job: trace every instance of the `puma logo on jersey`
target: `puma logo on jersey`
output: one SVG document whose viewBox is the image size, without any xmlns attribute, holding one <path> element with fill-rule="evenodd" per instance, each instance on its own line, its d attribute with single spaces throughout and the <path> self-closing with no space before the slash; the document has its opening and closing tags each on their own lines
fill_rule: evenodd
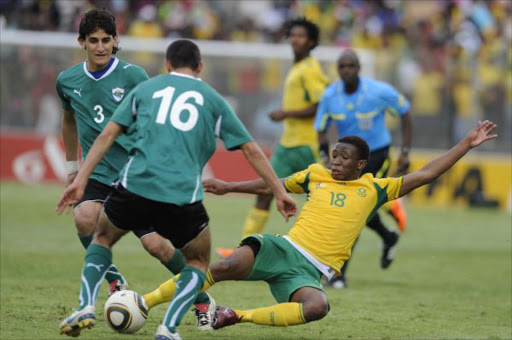
<svg viewBox="0 0 512 340">
<path fill-rule="evenodd" d="M 125 69 L 131 66 L 134 66 L 132 64 L 128 64 L 123 67 L 123 69 Z"/>
<path fill-rule="evenodd" d="M 93 267 L 97 269 L 99 273 L 100 271 L 101 273 L 101 269 L 104 265 L 103 264 L 97 265 L 96 265 L 92 263 L 88 263 L 86 264 L 86 268 L 89 267 Z"/>
<path fill-rule="evenodd" d="M 81 89 L 82 91 L 81 87 L 79 90 L 74 89 L 74 91 L 73 92 L 78 94 L 81 99 Z"/>
</svg>

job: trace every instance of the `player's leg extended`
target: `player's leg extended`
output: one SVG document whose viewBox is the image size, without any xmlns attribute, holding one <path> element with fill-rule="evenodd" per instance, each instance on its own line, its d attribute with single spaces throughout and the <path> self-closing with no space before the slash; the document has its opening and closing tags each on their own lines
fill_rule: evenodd
<svg viewBox="0 0 512 340">
<path fill-rule="evenodd" d="M 95 321 L 95 304 L 101 283 L 104 277 L 112 264 L 112 258 L 111 247 L 127 232 L 114 226 L 102 211 L 100 218 L 93 240 L 87 249 L 82 274 L 82 281 L 79 300 L 80 305 L 69 317 L 62 321 L 60 326 L 61 334 L 73 336 L 78 336 L 82 328 L 89 328 L 93 326 Z"/>
<path fill-rule="evenodd" d="M 384 270 L 392 263 L 394 247 L 398 240 L 399 236 L 397 232 L 389 230 L 383 223 L 378 212 L 367 224 L 368 227 L 376 232 L 382 238 L 382 245 L 381 266 Z M 387 176 L 390 164 L 390 159 L 389 148 L 386 148 L 374 151 L 370 155 L 370 160 L 367 166 L 364 170 L 365 173 L 372 173 L 377 178 L 379 178 Z"/>
<path fill-rule="evenodd" d="M 210 228 L 206 227 L 191 241 L 186 244 L 182 249 L 183 254 L 187 260 L 187 264 L 180 273 L 179 277 L 176 281 L 176 286 L 175 293 L 164 317 L 163 323 L 159 327 L 157 331 L 157 335 L 174 334 L 183 317 L 193 302 L 206 281 L 206 276 L 205 272 L 208 267 L 210 258 L 211 241 Z"/>
<path fill-rule="evenodd" d="M 186 264 L 186 260 L 181 251 L 177 249 L 166 239 L 154 231 L 146 230 L 135 230 L 134 233 L 140 240 L 146 251 L 161 262 L 171 273 L 178 274 L 182 271 Z M 198 328 L 201 330 L 211 330 L 211 323 L 213 320 L 213 314 L 215 310 L 215 303 L 209 294 L 203 292 L 198 294 L 194 302 L 196 314 L 198 321 Z"/>
<path fill-rule="evenodd" d="M 202 293 L 218 282 L 228 280 L 242 280 L 246 278 L 249 273 L 254 262 L 254 253 L 249 246 L 243 246 L 238 248 L 228 257 L 212 264 L 210 266 L 206 274 L 206 279 L 202 288 L 201 289 Z M 181 275 L 178 275 L 162 284 L 155 290 L 143 296 L 149 308 L 165 302 L 171 301 L 176 291 L 176 283 L 179 279 Z"/>
<path fill-rule="evenodd" d="M 92 241 L 94 232 L 103 206 L 103 200 L 108 194 L 98 192 L 96 196 L 101 196 L 102 200 L 87 200 L 80 203 L 74 208 L 74 217 L 79 239 L 86 250 Z M 105 278 L 111 286 L 110 289 L 110 293 L 125 288 L 127 285 L 126 279 L 120 274 L 116 266 L 112 264 L 106 273 Z M 89 188 L 91 188 L 89 182 L 86 191 L 86 195 Z M 91 193 L 92 196 L 96 193 L 93 189 Z"/>
<path fill-rule="evenodd" d="M 321 272 L 288 242 L 284 238 L 271 235 L 264 235 L 260 238 L 252 237 L 246 240 L 259 240 L 261 245 L 251 270 L 246 280 L 263 280 L 268 283 L 272 293 L 278 304 L 272 306 L 247 310 L 233 310 L 227 307 L 219 307 L 217 321 L 213 326 L 217 329 L 240 322 L 247 322 L 261 325 L 274 326 L 289 326 L 303 324 L 310 321 L 318 320 L 327 314 L 328 307 L 327 300 L 320 284 Z"/>
<path fill-rule="evenodd" d="M 240 323 L 246 322 L 260 325 L 275 326 L 290 326 L 303 324 L 323 318 L 328 314 L 329 307 L 325 293 L 318 289 L 311 287 L 302 287 L 293 294 L 289 302 L 281 303 L 268 307 L 259 308 L 250 310 L 233 310 L 239 318 Z"/>
</svg>

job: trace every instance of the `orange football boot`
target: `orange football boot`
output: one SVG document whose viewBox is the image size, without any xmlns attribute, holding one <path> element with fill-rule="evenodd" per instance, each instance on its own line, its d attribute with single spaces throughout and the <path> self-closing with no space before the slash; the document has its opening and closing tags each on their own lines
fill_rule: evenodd
<svg viewBox="0 0 512 340">
<path fill-rule="evenodd" d="M 215 248 L 215 252 L 221 257 L 224 258 L 228 257 L 233 253 L 235 249 L 233 248 L 225 248 L 217 247 L 219 248 Z"/>
<path fill-rule="evenodd" d="M 407 225 L 407 215 L 401 199 L 398 199 L 393 201 L 392 200 L 390 212 L 392 216 L 396 221 L 398 225 L 398 229 L 402 232 L 406 231 Z"/>
</svg>

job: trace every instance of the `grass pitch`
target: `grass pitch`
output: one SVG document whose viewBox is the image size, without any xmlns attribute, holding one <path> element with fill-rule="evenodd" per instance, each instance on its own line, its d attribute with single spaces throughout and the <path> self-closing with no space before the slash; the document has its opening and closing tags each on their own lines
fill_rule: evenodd
<svg viewBox="0 0 512 340">
<path fill-rule="evenodd" d="M 279 328 L 242 324 L 209 333 L 196 331 L 194 314 L 189 313 L 180 327 L 180 335 L 186 339 L 512 339 L 511 272 L 511 219 L 509 214 L 493 210 L 418 209 L 409 207 L 409 228 L 399 242 L 395 262 L 386 272 L 379 268 L 379 238 L 370 230 L 365 230 L 355 250 L 348 274 L 350 288 L 343 290 L 327 290 L 331 308 L 329 315 L 322 320 L 302 326 Z M 77 305 L 81 269 L 84 252 L 76 234 L 71 216 L 55 216 L 54 208 L 63 187 L 49 185 L 29 187 L 18 184 L 1 183 L 1 214 L 0 339 L 65 339 L 58 332 L 58 324 Z M 166 269 L 144 251 L 135 236 L 127 234 L 114 249 L 114 261 L 128 279 L 132 288 L 142 293 L 153 289 L 170 276 Z M 248 196 L 207 197 L 205 203 L 210 214 L 214 246 L 233 246 L 237 244 L 245 214 L 254 201 Z M 265 282 L 222 282 L 210 290 L 218 303 L 238 308 L 253 308 L 275 304 Z M 100 293 L 95 327 L 82 333 L 81 339 L 153 339 L 154 333 L 165 312 L 166 306 L 162 305 L 153 309 L 144 328 L 135 335 L 119 335 L 110 330 L 104 321 L 102 312 L 107 290 L 105 283 Z M 272 233 L 285 233 L 289 226 L 274 210 L 266 230 Z"/>
</svg>

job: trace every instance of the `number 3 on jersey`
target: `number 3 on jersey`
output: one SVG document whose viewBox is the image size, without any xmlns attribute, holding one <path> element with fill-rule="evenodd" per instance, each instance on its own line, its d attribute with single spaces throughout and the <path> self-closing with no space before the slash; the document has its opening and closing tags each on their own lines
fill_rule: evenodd
<svg viewBox="0 0 512 340">
<path fill-rule="evenodd" d="M 161 124 L 165 124 L 170 107 L 170 122 L 175 128 L 185 132 L 191 130 L 197 123 L 199 113 L 197 108 L 194 104 L 185 102 L 190 98 L 194 99 L 196 105 L 202 106 L 204 102 L 203 95 L 196 91 L 187 91 L 178 96 L 173 104 L 172 102 L 175 91 L 175 87 L 167 87 L 154 93 L 152 99 L 162 98 L 157 115 L 156 123 Z M 181 115 L 183 111 L 188 111 L 189 115 L 185 122 L 181 120 Z"/>
<path fill-rule="evenodd" d="M 105 117 L 103 113 L 103 107 L 100 105 L 95 105 L 93 109 L 96 113 L 96 117 L 94 117 L 94 121 L 99 124 L 100 124 L 104 121 Z"/>
</svg>

